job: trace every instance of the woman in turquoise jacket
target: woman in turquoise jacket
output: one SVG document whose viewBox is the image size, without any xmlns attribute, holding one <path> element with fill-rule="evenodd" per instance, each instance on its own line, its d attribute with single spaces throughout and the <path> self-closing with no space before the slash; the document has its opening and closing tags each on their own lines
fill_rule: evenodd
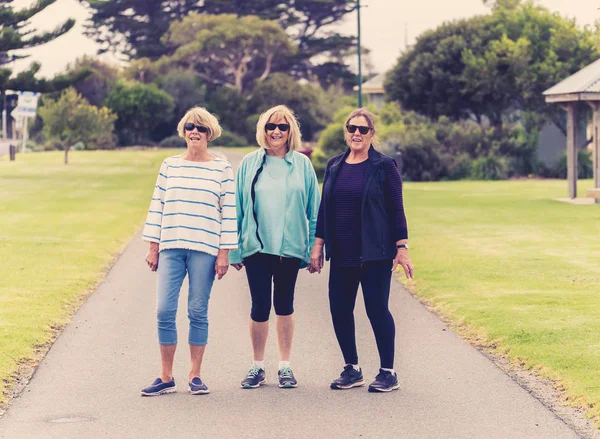
<svg viewBox="0 0 600 439">
<path fill-rule="evenodd" d="M 238 236 L 238 250 L 229 253 L 229 263 L 238 270 L 245 266 L 252 300 L 250 319 L 250 333 L 253 349 L 253 365 L 241 384 L 242 388 L 256 388 L 265 382 L 264 355 L 269 326 L 268 322 L 272 301 L 275 309 L 280 361 L 278 374 L 279 388 L 297 388 L 297 382 L 290 367 L 290 354 L 294 330 L 293 302 L 295 285 L 299 269 L 308 266 L 314 240 L 320 200 L 319 186 L 314 169 L 308 157 L 296 151 L 301 145 L 301 136 L 298 122 L 290 109 L 282 105 L 271 108 L 262 114 L 257 124 L 256 140 L 261 147 L 244 158 L 237 172 L 236 180 Z"/>
</svg>

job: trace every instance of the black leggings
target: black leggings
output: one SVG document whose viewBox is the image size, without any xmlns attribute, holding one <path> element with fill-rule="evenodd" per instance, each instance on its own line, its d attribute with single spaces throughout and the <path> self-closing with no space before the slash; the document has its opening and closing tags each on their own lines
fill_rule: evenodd
<svg viewBox="0 0 600 439">
<path fill-rule="evenodd" d="M 257 322 L 263 322 L 268 321 L 271 308 L 272 285 L 273 287 L 273 302 L 276 314 L 284 316 L 293 314 L 294 310 L 293 306 L 295 286 L 301 261 L 297 258 L 289 258 L 261 253 L 257 253 L 243 260 L 252 298 L 251 319 Z"/>
<path fill-rule="evenodd" d="M 355 334 L 354 310 L 359 283 L 362 287 L 366 311 L 374 333 L 380 357 L 381 368 L 393 368 L 394 358 L 395 332 L 395 324 L 388 305 L 390 290 L 392 259 L 374 262 L 366 263 L 360 267 L 344 267 L 336 266 L 334 262 L 330 266 L 329 289 L 330 309 L 336 336 L 346 363 L 351 364 L 358 364 Z"/>
</svg>

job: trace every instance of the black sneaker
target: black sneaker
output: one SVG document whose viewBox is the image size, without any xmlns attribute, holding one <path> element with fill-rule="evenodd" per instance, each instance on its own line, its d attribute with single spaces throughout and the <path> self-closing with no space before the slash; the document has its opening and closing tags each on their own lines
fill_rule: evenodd
<svg viewBox="0 0 600 439">
<path fill-rule="evenodd" d="M 278 371 L 279 383 L 279 388 L 297 388 L 297 382 L 293 374 L 292 370 L 288 367 L 284 367 Z"/>
<path fill-rule="evenodd" d="M 396 373 L 379 369 L 379 373 L 376 377 L 374 381 L 369 385 L 368 392 L 388 392 L 399 389 L 399 385 Z"/>
<path fill-rule="evenodd" d="M 246 389 L 251 388 L 257 388 L 265 382 L 265 373 L 264 369 L 253 366 L 248 373 L 246 377 L 242 382 L 241 387 Z"/>
<path fill-rule="evenodd" d="M 330 385 L 331 389 L 349 389 L 355 387 L 363 386 L 365 383 L 361 370 L 356 371 L 352 365 L 346 365 L 339 378 L 333 381 Z"/>
</svg>

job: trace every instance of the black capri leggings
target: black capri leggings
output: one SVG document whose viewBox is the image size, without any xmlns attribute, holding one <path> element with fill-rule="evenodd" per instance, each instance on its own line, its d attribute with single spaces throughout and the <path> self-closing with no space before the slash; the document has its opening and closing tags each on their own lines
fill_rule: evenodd
<svg viewBox="0 0 600 439">
<path fill-rule="evenodd" d="M 268 321 L 271 308 L 271 299 L 272 295 L 276 315 L 284 316 L 293 314 L 294 310 L 293 306 L 295 286 L 301 261 L 297 258 L 289 258 L 261 253 L 257 253 L 243 260 L 252 298 L 251 319 L 257 322 L 263 322 Z"/>
</svg>

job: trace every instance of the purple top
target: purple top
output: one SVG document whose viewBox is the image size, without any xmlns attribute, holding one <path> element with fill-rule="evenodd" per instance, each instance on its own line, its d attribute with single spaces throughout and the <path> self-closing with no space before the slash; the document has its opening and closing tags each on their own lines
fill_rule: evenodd
<svg viewBox="0 0 600 439">
<path fill-rule="evenodd" d="M 334 224 L 333 263 L 339 266 L 361 266 L 361 210 L 365 180 L 365 172 L 369 164 L 369 160 L 356 164 L 350 164 L 343 162 L 333 189 Z M 386 163 L 386 173 L 388 181 L 384 189 L 388 214 L 392 225 L 392 232 L 395 241 L 407 238 L 407 226 L 403 203 L 401 177 L 395 165 Z M 316 237 L 324 238 L 324 202 L 320 206 L 316 230 Z"/>
<path fill-rule="evenodd" d="M 356 213 L 361 211 L 365 176 L 368 160 L 360 163 L 354 164 L 343 163 L 333 192 L 333 197 L 335 217 L 334 254 L 337 255 L 333 263 L 339 266 L 361 266 L 361 216 Z"/>
</svg>

